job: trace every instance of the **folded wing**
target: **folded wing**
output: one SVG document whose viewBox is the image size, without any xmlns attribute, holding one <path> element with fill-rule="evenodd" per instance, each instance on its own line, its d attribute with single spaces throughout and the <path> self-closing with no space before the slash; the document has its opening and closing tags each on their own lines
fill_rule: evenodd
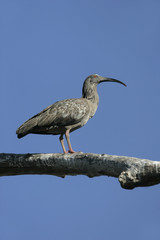
<svg viewBox="0 0 160 240">
<path fill-rule="evenodd" d="M 49 106 L 39 113 L 28 120 L 19 127 L 16 132 L 18 136 L 18 138 L 20 138 L 28 134 L 29 133 L 35 132 L 36 128 L 38 133 L 40 133 L 40 130 L 49 127 L 53 126 L 63 127 L 72 125 L 82 121 L 86 114 L 88 114 L 89 108 L 87 101 L 81 98 L 77 99 L 69 99 L 60 101 L 53 104 Z"/>
</svg>

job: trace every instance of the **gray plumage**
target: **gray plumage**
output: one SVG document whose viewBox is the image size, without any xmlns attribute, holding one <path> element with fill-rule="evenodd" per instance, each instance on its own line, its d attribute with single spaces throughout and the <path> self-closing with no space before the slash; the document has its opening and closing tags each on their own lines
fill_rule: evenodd
<svg viewBox="0 0 160 240">
<path fill-rule="evenodd" d="M 30 133 L 37 134 L 47 134 L 60 135 L 60 140 L 62 147 L 64 153 L 67 153 L 64 146 L 63 135 L 65 134 L 66 138 L 69 148 L 69 152 L 72 153 L 74 152 L 71 145 L 69 138 L 69 133 L 85 125 L 90 118 L 93 117 L 97 109 L 99 101 L 99 97 L 97 91 L 97 85 L 102 82 L 117 82 L 126 86 L 124 83 L 118 80 L 110 78 L 105 78 L 100 76 L 96 74 L 93 74 L 86 78 L 83 85 L 82 94 L 82 98 L 70 99 L 59 101 L 49 106 L 39 113 L 28 120 L 19 127 L 16 132 L 19 139 Z"/>
</svg>

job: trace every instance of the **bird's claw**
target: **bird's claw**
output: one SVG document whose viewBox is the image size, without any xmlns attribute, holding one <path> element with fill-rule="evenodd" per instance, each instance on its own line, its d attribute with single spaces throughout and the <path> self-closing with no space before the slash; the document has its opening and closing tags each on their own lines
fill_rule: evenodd
<svg viewBox="0 0 160 240">
<path fill-rule="evenodd" d="M 68 152 L 69 153 L 76 153 L 73 149 L 69 149 Z"/>
</svg>

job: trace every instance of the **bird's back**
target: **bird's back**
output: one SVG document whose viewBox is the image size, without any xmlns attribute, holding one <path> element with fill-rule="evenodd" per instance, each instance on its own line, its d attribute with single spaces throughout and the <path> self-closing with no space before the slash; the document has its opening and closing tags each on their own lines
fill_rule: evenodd
<svg viewBox="0 0 160 240">
<path fill-rule="evenodd" d="M 39 113 L 28 120 L 19 127 L 16 132 L 18 136 L 18 138 L 21 138 L 26 135 L 30 133 L 49 134 L 59 134 L 63 133 L 67 127 L 73 128 L 71 127 L 77 127 L 77 128 L 82 126 L 88 121 L 89 117 L 90 107 L 87 99 L 81 98 L 77 98 L 79 99 L 68 99 L 60 101 L 57 102 L 49 106 Z"/>
</svg>

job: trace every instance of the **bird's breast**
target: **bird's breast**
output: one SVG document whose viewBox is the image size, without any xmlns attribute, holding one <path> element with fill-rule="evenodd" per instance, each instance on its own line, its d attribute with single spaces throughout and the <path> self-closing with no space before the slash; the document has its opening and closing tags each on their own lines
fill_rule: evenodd
<svg viewBox="0 0 160 240">
<path fill-rule="evenodd" d="M 95 114 L 98 107 L 98 102 L 95 102 L 89 101 L 90 109 L 90 114 L 89 118 L 92 118 Z"/>
</svg>

